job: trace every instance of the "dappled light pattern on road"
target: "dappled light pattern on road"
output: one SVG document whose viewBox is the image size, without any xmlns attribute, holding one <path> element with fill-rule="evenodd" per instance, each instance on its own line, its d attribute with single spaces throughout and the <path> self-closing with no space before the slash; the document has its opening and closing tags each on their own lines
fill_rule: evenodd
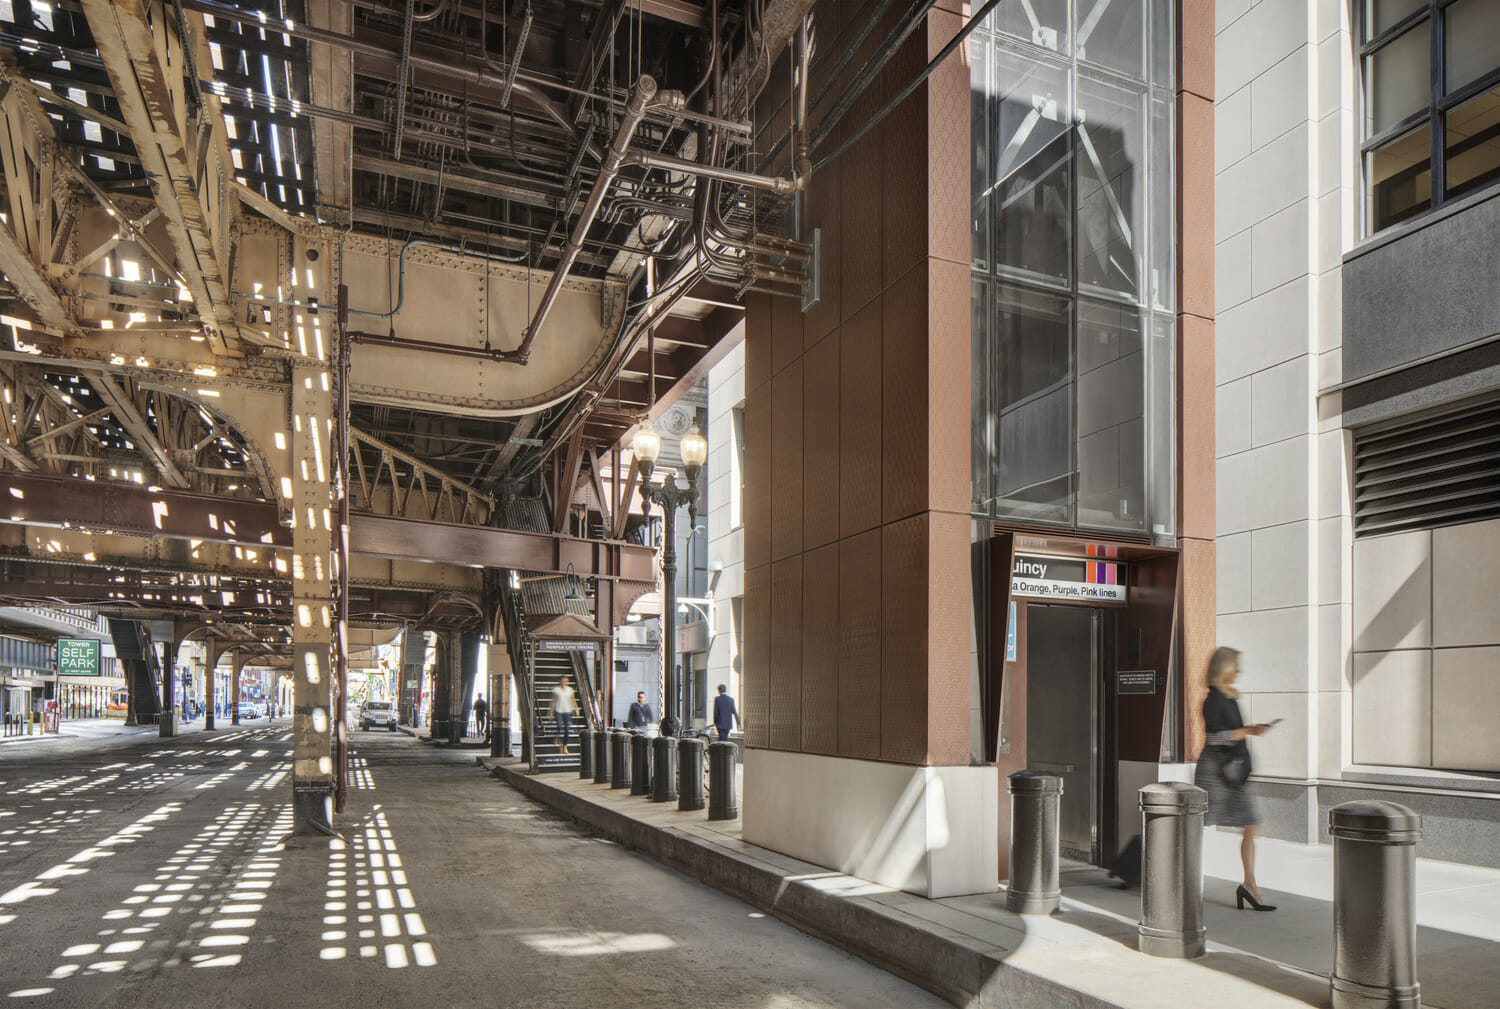
<svg viewBox="0 0 1500 1009">
<path fill-rule="evenodd" d="M 50 808 L 42 815 L 31 820 L 21 820 L 22 813 L 18 810 L 0 810 L 0 855 L 25 847 L 58 833 L 63 826 L 79 824 L 83 818 L 99 813 L 97 809 Z"/>
<path fill-rule="evenodd" d="M 62 962 L 46 977 L 53 986 L 73 978 L 120 973 L 137 974 L 162 968 L 231 966 L 240 963 L 239 948 L 248 944 L 280 863 L 283 839 L 292 827 L 291 806 L 274 807 L 255 803 L 232 804 L 157 868 L 151 881 L 136 885 L 129 897 L 103 915 L 104 926 L 91 941 L 68 946 L 60 954 Z M 178 915 L 191 919 L 184 930 L 164 930 L 162 919 Z M 183 932 L 187 938 L 170 938 L 167 934 Z M 39 988 L 21 989 L 35 994 Z"/>
<path fill-rule="evenodd" d="M 371 791 L 376 788 L 367 761 L 356 754 L 351 756 L 349 763 L 349 783 L 354 788 L 362 790 Z"/>
<path fill-rule="evenodd" d="M 48 868 L 31 880 L 0 895 L 0 926 L 17 920 L 16 908 L 27 901 L 56 894 L 64 881 L 78 878 L 88 874 L 94 862 L 112 855 L 117 847 L 134 844 L 143 839 L 182 807 L 177 803 L 167 803 L 97 843 Z M 71 817 L 59 821 L 48 831 L 54 831 L 71 822 Z"/>
<path fill-rule="evenodd" d="M 377 804 L 363 822 L 348 829 L 348 842 L 336 840 L 330 843 L 328 880 L 325 895 L 321 960 L 340 960 L 356 956 L 363 959 L 382 958 L 387 967 L 435 966 L 437 959 L 415 901 L 385 812 Z"/>
</svg>

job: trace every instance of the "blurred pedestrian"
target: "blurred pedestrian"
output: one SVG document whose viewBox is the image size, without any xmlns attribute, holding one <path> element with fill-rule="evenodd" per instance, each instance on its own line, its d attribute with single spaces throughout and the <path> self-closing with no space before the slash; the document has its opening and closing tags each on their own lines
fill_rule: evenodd
<svg viewBox="0 0 1500 1009">
<path fill-rule="evenodd" d="M 561 680 L 552 690 L 552 711 L 561 743 L 561 753 L 566 754 L 570 752 L 568 748 L 572 719 L 577 710 L 576 698 L 572 686 L 565 680 Z"/>
<path fill-rule="evenodd" d="M 1236 892 L 1237 907 L 1243 909 L 1247 901 L 1256 911 L 1274 911 L 1276 906 L 1264 904 L 1255 879 L 1255 840 L 1261 820 L 1254 796 L 1246 789 L 1251 769 L 1251 756 L 1246 737 L 1264 735 L 1272 727 L 1266 724 L 1244 725 L 1237 701 L 1238 693 L 1234 685 L 1240 672 L 1240 651 L 1220 646 L 1211 656 L 1207 671 L 1208 693 L 1202 708 L 1206 736 L 1205 745 L 1195 771 L 1195 784 L 1207 792 L 1208 804 L 1204 824 L 1242 828 L 1241 855 L 1244 879 Z"/>
<path fill-rule="evenodd" d="M 478 735 L 483 736 L 486 734 L 486 730 L 488 710 L 488 706 L 482 694 L 480 694 L 473 706 L 476 725 Z"/>
<path fill-rule="evenodd" d="M 643 729 L 656 720 L 651 707 L 645 700 L 646 696 L 643 690 L 636 694 L 636 700 L 630 707 L 626 723 L 627 728 Z"/>
<path fill-rule="evenodd" d="M 741 724 L 734 698 L 727 694 L 727 686 L 719 683 L 713 706 L 713 723 L 718 732 L 719 740 L 725 740 L 729 734 L 732 728 Z"/>
</svg>

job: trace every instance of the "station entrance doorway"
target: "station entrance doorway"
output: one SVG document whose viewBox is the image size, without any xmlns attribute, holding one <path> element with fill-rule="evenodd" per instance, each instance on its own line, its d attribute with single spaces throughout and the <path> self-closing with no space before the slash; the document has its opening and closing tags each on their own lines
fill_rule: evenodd
<svg viewBox="0 0 1500 1009">
<path fill-rule="evenodd" d="M 1026 627 L 1029 672 L 1026 703 L 1027 767 L 1059 776 L 1063 784 L 1059 816 L 1060 853 L 1063 857 L 1098 865 L 1116 850 L 1114 801 L 1116 767 L 1112 693 L 1109 672 L 1114 669 L 1115 609 L 1034 602 L 1027 604 Z"/>
</svg>

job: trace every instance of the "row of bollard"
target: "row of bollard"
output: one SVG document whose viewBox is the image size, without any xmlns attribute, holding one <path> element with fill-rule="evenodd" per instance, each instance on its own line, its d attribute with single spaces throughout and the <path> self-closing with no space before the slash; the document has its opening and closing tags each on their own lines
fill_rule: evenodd
<svg viewBox="0 0 1500 1009">
<path fill-rule="evenodd" d="M 1332 808 L 1328 818 L 1334 846 L 1334 954 L 1330 982 L 1332 1009 L 1418 1009 L 1420 1002 L 1416 970 L 1415 847 L 1421 833 L 1421 815 L 1396 803 L 1355 800 Z M 1159 957 L 1192 958 L 1205 955 L 1207 935 L 1203 912 L 1202 836 L 1207 800 L 1204 790 L 1186 783 L 1162 782 L 1140 788 L 1139 805 L 1142 815 L 1141 917 L 1138 926 L 1138 949 Z M 1027 770 L 1010 775 L 1011 814 L 1010 881 L 1007 893 L 1007 909 L 1020 914 L 1050 914 L 1060 907 L 1059 811 L 1063 780 L 1055 775 Z"/>
<path fill-rule="evenodd" d="M 703 810 L 707 804 L 709 820 L 726 820 L 738 817 L 736 770 L 737 746 L 725 740 L 705 745 L 701 739 L 660 736 L 651 739 L 641 732 L 624 729 L 593 730 L 585 728 L 579 732 L 580 778 L 617 789 L 629 789 L 632 795 L 648 796 L 654 802 L 677 802 L 680 811 Z M 705 749 L 709 768 L 708 797 L 704 795 L 704 770 Z"/>
</svg>

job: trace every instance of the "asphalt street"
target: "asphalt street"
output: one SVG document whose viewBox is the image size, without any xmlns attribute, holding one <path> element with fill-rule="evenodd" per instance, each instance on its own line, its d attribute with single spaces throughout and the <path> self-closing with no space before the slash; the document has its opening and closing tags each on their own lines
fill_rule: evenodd
<svg viewBox="0 0 1500 1009">
<path fill-rule="evenodd" d="M 291 837 L 290 725 L 261 721 L 161 741 L 153 731 L 99 728 L 56 740 L 0 746 L 0 1005 L 62 1007 L 214 1006 L 280 1009 L 307 1006 L 716 1006 L 755 1009 L 810 1007 L 932 1007 L 946 1005 L 928 993 L 556 816 L 475 767 L 473 750 L 444 751 L 401 734 L 355 731 L 348 810 L 338 817 L 338 839 Z"/>
</svg>

